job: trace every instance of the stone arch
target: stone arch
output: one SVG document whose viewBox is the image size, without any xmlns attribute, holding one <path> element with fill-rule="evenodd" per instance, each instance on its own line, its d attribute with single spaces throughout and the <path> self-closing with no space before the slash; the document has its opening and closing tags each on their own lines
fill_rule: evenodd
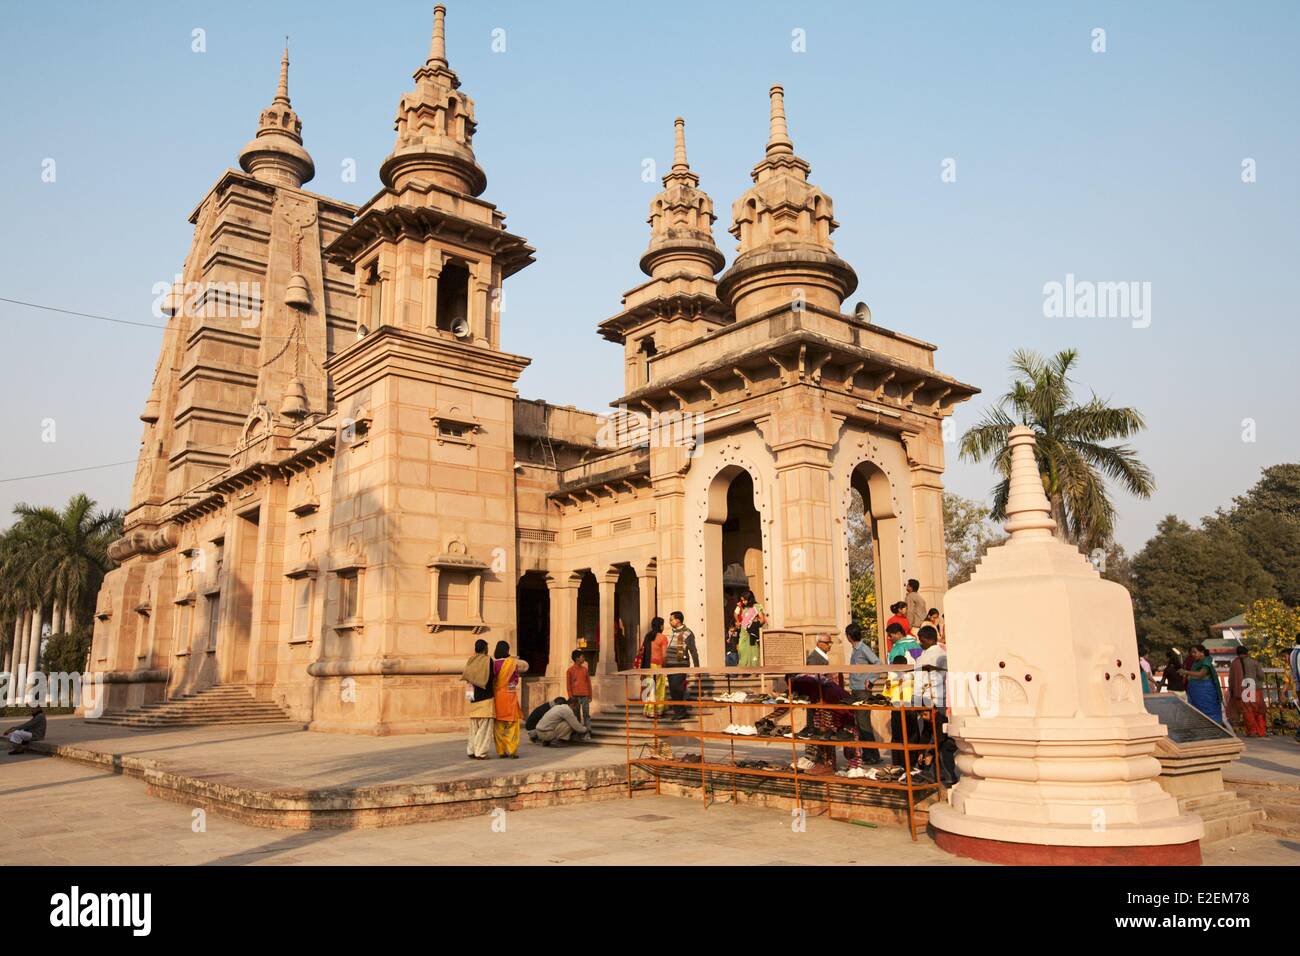
<svg viewBox="0 0 1300 956">
<path fill-rule="evenodd" d="M 744 474 L 752 484 L 753 507 L 758 516 L 761 566 L 755 590 L 763 601 L 769 602 L 773 593 L 770 497 L 761 471 L 738 453 L 738 449 L 729 446 L 720 453 L 714 471 L 704 484 L 698 513 L 703 519 L 695 534 L 697 552 L 702 562 L 700 579 L 703 583 L 701 600 L 697 613 L 702 632 L 704 661 L 713 666 L 720 664 L 725 657 L 726 603 L 723 527 L 728 518 L 728 494 L 734 481 Z"/>
<path fill-rule="evenodd" d="M 883 627 L 890 603 L 904 599 L 902 580 L 908 575 L 913 550 L 913 511 L 910 495 L 910 477 L 901 443 L 891 446 L 889 439 L 863 432 L 845 444 L 836 457 L 837 521 L 840 527 L 834 542 L 839 551 L 837 565 L 838 588 L 846 612 L 841 616 L 847 621 L 850 603 L 850 586 L 847 518 L 854 489 L 861 493 L 872 533 L 877 602 L 877 633 L 883 642 Z"/>
</svg>

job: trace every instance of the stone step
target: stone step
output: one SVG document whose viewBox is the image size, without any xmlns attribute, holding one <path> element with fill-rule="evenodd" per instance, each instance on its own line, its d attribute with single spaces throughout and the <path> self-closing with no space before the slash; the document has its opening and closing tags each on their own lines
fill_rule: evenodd
<svg viewBox="0 0 1300 956">
<path fill-rule="evenodd" d="M 137 728 L 158 727 L 180 727 L 225 724 L 280 723 L 290 722 L 287 714 L 272 702 L 255 698 L 246 687 L 227 685 L 220 685 L 192 694 L 182 695 L 166 701 L 155 701 L 132 710 L 102 715 L 97 721 L 110 725 Z"/>
</svg>

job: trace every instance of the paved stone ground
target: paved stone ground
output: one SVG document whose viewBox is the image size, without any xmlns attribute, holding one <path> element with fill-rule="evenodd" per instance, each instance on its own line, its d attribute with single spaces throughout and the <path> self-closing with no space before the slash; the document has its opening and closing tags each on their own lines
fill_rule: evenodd
<svg viewBox="0 0 1300 956">
<path fill-rule="evenodd" d="M 1261 738 L 1242 738 L 1246 746 L 1246 752 L 1223 774 L 1226 780 L 1256 783 L 1268 782 L 1295 786 L 1300 785 L 1300 742 L 1293 736 L 1272 736 Z"/>
<path fill-rule="evenodd" d="M 705 811 L 699 801 L 642 794 L 636 798 L 521 811 L 507 815 L 505 834 L 492 833 L 490 816 L 354 831 L 287 831 L 256 828 L 207 814 L 205 832 L 193 833 L 191 808 L 147 796 L 143 782 L 69 761 L 34 754 L 0 758 L 0 859 L 12 864 L 429 864 L 609 864 L 676 865 L 684 863 L 749 865 L 783 863 L 927 865 L 965 863 L 940 851 L 925 837 L 913 845 L 904 827 L 867 828 L 817 817 L 809 818 L 806 833 L 793 833 L 787 815 L 770 809 L 716 805 Z M 460 735 L 379 738 L 307 733 L 268 725 L 139 732 L 85 723 L 73 718 L 52 718 L 48 740 L 154 759 L 171 769 L 231 769 L 274 786 L 333 787 L 433 781 L 498 772 L 507 761 L 467 761 Z M 1213 865 L 1300 865 L 1300 842 L 1252 833 L 1205 847 L 1205 863 Z M 1283 737 L 1251 742 L 1232 776 L 1296 781 L 1300 774 L 1300 747 Z M 511 770 L 617 763 L 624 751 L 609 747 L 540 748 L 524 743 L 522 760 L 508 762 Z"/>
<path fill-rule="evenodd" d="M 532 809 L 505 815 L 505 833 L 494 833 L 490 816 L 378 829 L 291 831 L 254 828 L 208 813 L 205 832 L 193 833 L 191 808 L 147 796 L 142 782 L 53 757 L 31 754 L 0 759 L 0 857 L 7 864 L 100 865 L 327 864 L 569 864 L 637 865 L 890 864 L 914 865 L 966 863 L 948 856 L 924 837 L 915 845 L 901 826 L 872 829 L 816 817 L 808 818 L 806 832 L 793 832 L 789 816 L 769 809 L 723 805 L 703 809 L 700 801 L 653 795 L 552 808 Z"/>
</svg>

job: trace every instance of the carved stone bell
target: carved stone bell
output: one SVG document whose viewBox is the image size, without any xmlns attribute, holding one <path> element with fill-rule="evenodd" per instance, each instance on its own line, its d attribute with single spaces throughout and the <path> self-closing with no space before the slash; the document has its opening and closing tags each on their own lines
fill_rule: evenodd
<svg viewBox="0 0 1300 956">
<path fill-rule="evenodd" d="M 287 285 L 285 297 L 285 304 L 298 310 L 305 310 L 311 308 L 311 295 L 306 279 L 300 272 L 294 272 L 291 276 Z"/>
<path fill-rule="evenodd" d="M 308 414 L 309 410 L 305 388 L 300 379 L 294 377 L 286 388 L 283 401 L 279 411 L 280 416 L 294 420 L 300 420 Z"/>
</svg>

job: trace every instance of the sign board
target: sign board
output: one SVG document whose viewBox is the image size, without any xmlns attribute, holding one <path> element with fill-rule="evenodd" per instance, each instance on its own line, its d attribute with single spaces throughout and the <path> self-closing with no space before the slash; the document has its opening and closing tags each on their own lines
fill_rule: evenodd
<svg viewBox="0 0 1300 956">
<path fill-rule="evenodd" d="M 1174 694 L 1145 695 L 1144 701 L 1147 711 L 1155 716 L 1167 727 L 1169 740 L 1178 744 L 1234 739 L 1234 735 L 1229 731 Z"/>
<path fill-rule="evenodd" d="M 796 668 L 805 664 L 806 658 L 804 636 L 801 632 L 786 630 L 765 630 L 761 632 L 760 647 L 762 666 L 771 669 Z"/>
</svg>

